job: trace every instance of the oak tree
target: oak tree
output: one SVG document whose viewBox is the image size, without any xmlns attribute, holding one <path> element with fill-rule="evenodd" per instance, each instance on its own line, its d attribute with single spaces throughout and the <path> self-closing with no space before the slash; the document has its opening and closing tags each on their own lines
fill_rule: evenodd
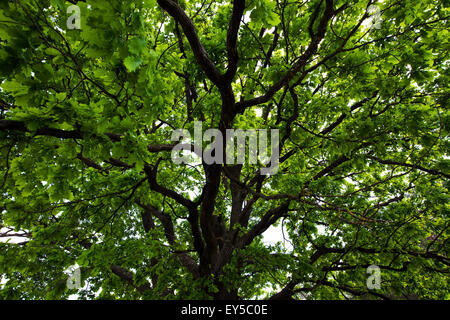
<svg viewBox="0 0 450 320">
<path fill-rule="evenodd" d="M 448 1 L 368 0 L 230 0 L 127 0 L 121 1 L 1 0 L 0 5 L 0 245 L 1 299 L 64 299 L 75 293 L 79 299 L 346 299 L 449 298 L 449 154 L 448 69 L 449 61 Z M 279 171 L 272 175 L 260 173 L 265 164 L 204 163 L 192 153 L 190 163 L 174 164 L 170 154 L 177 142 L 170 139 L 175 129 L 193 130 L 195 121 L 202 121 L 204 130 L 215 127 L 224 135 L 227 129 L 279 129 Z M 67 287 L 67 267 L 80 265 L 81 288 Z M 380 269 L 380 287 L 367 286 L 369 265 Z M 279 243 L 268 242 L 266 234 L 278 232 Z"/>
</svg>

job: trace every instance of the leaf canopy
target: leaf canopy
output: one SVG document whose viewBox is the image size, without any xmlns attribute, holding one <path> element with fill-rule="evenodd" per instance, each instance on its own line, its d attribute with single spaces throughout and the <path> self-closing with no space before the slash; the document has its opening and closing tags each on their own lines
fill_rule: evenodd
<svg viewBox="0 0 450 320">
<path fill-rule="evenodd" d="M 449 118 L 448 105 L 449 55 L 448 2 L 428 0 L 373 1 L 315 0 L 311 1 L 253 0 L 216 1 L 172 0 L 120 1 L 2 0 L 0 4 L 0 237 L 0 299 L 65 299 L 74 294 L 81 299 L 252 299 L 256 298 L 295 299 L 449 299 L 449 276 Z M 193 135 L 194 121 L 203 121 L 203 128 L 280 130 L 280 167 L 275 175 L 260 175 L 262 164 L 204 164 L 194 156 L 189 164 L 175 164 L 171 158 L 173 130 L 186 129 Z M 83 288 L 67 287 L 67 268 L 78 264 Z M 367 268 L 373 264 L 381 269 L 381 288 L 369 289 Z M 75 3 L 80 9 L 80 29 L 68 29 L 68 7 Z M 373 25 L 373 14 L 367 8 L 376 5 L 381 21 Z M 275 229 L 280 242 L 266 242 Z"/>
</svg>

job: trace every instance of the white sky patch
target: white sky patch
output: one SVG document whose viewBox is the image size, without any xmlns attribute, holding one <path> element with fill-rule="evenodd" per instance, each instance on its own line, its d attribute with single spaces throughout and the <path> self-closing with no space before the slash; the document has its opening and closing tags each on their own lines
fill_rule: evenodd
<svg viewBox="0 0 450 320">
<path fill-rule="evenodd" d="M 250 10 L 246 12 L 243 17 L 243 21 L 246 23 L 250 22 L 251 20 L 250 18 L 251 10 Z"/>
<path fill-rule="evenodd" d="M 4 243 L 9 242 L 7 243 L 15 244 L 23 242 L 29 240 L 29 239 L 25 237 L 15 236 L 8 236 L 4 237 L 0 237 L 0 242 Z M 18 232 L 16 231 L 10 231 L 10 228 L 1 228 L 0 230 L 0 234 L 6 233 L 9 231 L 12 233 L 23 233 L 23 231 Z"/>
<path fill-rule="evenodd" d="M 282 223 L 279 223 L 276 227 L 272 225 L 263 234 L 263 243 L 267 245 L 274 245 L 281 242 L 286 250 L 292 252 L 293 248 L 288 235 L 285 229 L 284 232 L 284 238 L 283 236 Z"/>
</svg>

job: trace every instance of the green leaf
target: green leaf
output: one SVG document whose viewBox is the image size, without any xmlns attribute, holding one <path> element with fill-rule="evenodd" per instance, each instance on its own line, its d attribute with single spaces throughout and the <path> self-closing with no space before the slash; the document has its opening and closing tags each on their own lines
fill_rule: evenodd
<svg viewBox="0 0 450 320">
<path fill-rule="evenodd" d="M 141 58 L 139 57 L 133 56 L 129 56 L 124 60 L 124 64 L 128 71 L 131 72 L 135 71 L 142 63 L 143 62 Z"/>
<path fill-rule="evenodd" d="M 24 85 L 18 81 L 14 80 L 9 80 L 11 81 L 6 81 L 4 82 L 0 85 L 3 90 L 10 92 L 14 95 L 18 96 L 27 94 L 29 89 L 29 87 L 25 85 Z"/>
<path fill-rule="evenodd" d="M 44 52 L 49 55 L 55 56 L 60 54 L 60 53 L 57 49 L 53 48 L 49 47 L 51 48 L 46 48 Z"/>
<path fill-rule="evenodd" d="M 138 37 L 140 38 L 136 37 L 129 40 L 128 45 L 128 46 L 130 53 L 137 55 L 139 55 L 142 51 L 144 48 L 146 44 L 146 40 L 144 38 Z"/>
</svg>

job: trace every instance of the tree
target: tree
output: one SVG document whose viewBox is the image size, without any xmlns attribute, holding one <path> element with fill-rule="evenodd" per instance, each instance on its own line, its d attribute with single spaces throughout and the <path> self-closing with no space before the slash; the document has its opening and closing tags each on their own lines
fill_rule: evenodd
<svg viewBox="0 0 450 320">
<path fill-rule="evenodd" d="M 333 0 L 295 1 L 276 0 L 192 1 L 179 0 L 111 1 L 14 0 L 0 2 L 0 88 L 1 238 L 21 237 L 20 241 L 0 242 L 1 298 L 58 299 L 77 293 L 79 298 L 176 299 L 338 299 L 418 297 L 424 299 L 448 299 L 449 273 L 449 161 L 448 64 L 448 4 L 443 1 L 355 1 Z M 203 121 L 203 130 L 216 127 L 224 136 L 227 129 L 279 129 L 279 171 L 272 175 L 260 173 L 265 164 L 208 164 L 192 155 L 192 162 L 175 164 L 170 153 L 178 141 L 170 141 L 176 128 L 193 132 L 195 121 Z M 82 289 L 66 287 L 67 267 L 80 265 Z M 264 243 L 264 234 L 275 225 L 289 245 Z M 367 286 L 368 267 L 374 265 L 380 269 L 380 289 Z"/>
</svg>

